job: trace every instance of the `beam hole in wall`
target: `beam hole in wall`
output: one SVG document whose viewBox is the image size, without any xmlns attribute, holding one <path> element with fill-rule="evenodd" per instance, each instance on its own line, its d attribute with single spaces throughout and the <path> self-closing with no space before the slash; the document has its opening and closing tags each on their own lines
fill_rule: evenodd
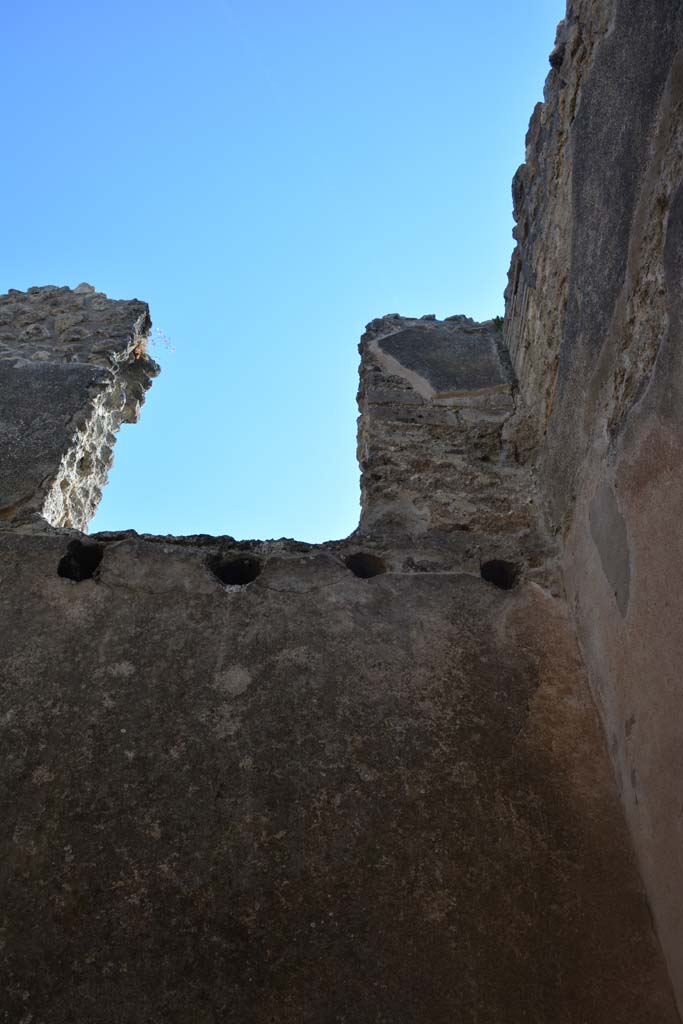
<svg viewBox="0 0 683 1024">
<path fill-rule="evenodd" d="M 59 561 L 57 570 L 58 576 L 78 582 L 93 578 L 99 568 L 104 552 L 104 545 L 75 539 L 69 543 L 66 553 Z"/>
<path fill-rule="evenodd" d="M 362 552 L 358 552 L 348 556 L 345 560 L 346 566 L 358 577 L 362 579 L 366 579 L 374 577 L 381 574 L 386 573 L 387 569 L 385 562 L 378 556 L 368 553 Z"/>
<path fill-rule="evenodd" d="M 486 581 L 503 590 L 509 590 L 514 588 L 519 581 L 520 575 L 520 567 L 515 563 L 500 559 L 492 559 L 481 564 L 480 571 L 481 578 Z"/>
<path fill-rule="evenodd" d="M 262 567 L 259 559 L 251 555 L 227 556 L 216 555 L 208 560 L 208 566 L 213 575 L 224 585 L 235 586 L 244 586 L 252 582 L 260 575 Z"/>
</svg>

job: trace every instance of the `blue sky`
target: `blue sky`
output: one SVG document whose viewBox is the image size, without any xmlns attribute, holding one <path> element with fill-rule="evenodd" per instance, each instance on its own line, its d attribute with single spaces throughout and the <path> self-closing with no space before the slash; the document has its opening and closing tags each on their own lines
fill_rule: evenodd
<svg viewBox="0 0 683 1024">
<path fill-rule="evenodd" d="M 112 297 L 148 300 L 155 325 L 170 339 L 152 350 L 163 366 L 138 423 L 121 429 L 114 468 L 92 530 L 134 528 L 142 532 L 231 534 L 239 538 L 293 537 L 312 542 L 344 536 L 357 525 L 359 488 L 355 456 L 357 343 L 366 321 L 385 313 L 492 316 L 500 314 L 512 242 L 510 179 L 524 155 L 524 137 L 534 103 L 540 101 L 556 24 L 564 12 L 564 0 L 373 2 L 202 2 L 32 3 L 15 1 L 5 12 L 0 50 L 4 79 L 3 244 L 0 259 L 0 290 L 87 281 Z"/>
</svg>

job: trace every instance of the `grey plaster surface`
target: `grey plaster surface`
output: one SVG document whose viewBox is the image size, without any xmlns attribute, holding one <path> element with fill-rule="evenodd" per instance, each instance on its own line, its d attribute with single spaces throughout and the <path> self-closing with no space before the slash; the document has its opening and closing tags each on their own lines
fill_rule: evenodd
<svg viewBox="0 0 683 1024">
<path fill-rule="evenodd" d="M 422 376 L 439 396 L 454 392 L 483 390 L 509 384 L 512 378 L 505 356 L 501 353 L 497 331 L 457 329 L 445 323 L 436 327 L 429 324 L 422 326 L 413 326 L 384 337 L 378 343 L 381 349 L 404 366 Z"/>
<path fill-rule="evenodd" d="M 609 483 L 605 482 L 600 487 L 589 504 L 589 519 L 592 538 L 598 550 L 603 571 L 613 590 L 617 604 L 622 615 L 626 613 L 629 604 L 631 561 L 625 521 L 619 509 L 613 490 Z"/>
</svg>

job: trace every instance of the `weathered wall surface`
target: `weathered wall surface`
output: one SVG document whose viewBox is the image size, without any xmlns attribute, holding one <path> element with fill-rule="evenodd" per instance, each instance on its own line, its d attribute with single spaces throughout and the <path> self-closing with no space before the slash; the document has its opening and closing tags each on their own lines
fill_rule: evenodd
<svg viewBox="0 0 683 1024">
<path fill-rule="evenodd" d="M 1 537 L 2 850 L 0 860 L 3 1020 L 45 1024 L 117 1024 L 122 1021 L 285 1024 L 369 1021 L 502 1024 L 674 1024 L 677 1020 L 660 952 L 651 927 L 597 720 L 562 605 L 530 582 L 508 593 L 466 573 L 392 572 L 361 580 L 348 570 L 335 548 L 302 550 L 284 543 L 235 547 L 218 539 L 188 542 L 110 536 L 95 578 L 75 582 L 57 574 L 69 536 L 6 531 Z M 262 574 L 245 586 L 223 586 L 210 572 L 206 558 L 216 550 L 260 559 Z"/>
<path fill-rule="evenodd" d="M 89 287 L 33 289 L 0 297 L 0 808 L 0 1019 L 15 1024 L 212 1024 L 216 1021 L 408 1024 L 677 1024 L 671 978 L 683 1006 L 683 716 L 681 598 L 683 483 L 683 4 L 677 0 L 570 0 L 513 189 L 517 227 L 504 324 L 387 316 L 370 323 L 361 343 L 359 447 L 363 508 L 357 532 L 329 544 L 81 533 L 98 500 L 118 423 L 133 419 L 156 367 L 144 352 L 150 316 L 143 302 L 113 302 Z M 576 641 L 576 630 L 605 731 L 599 725 Z"/>
<path fill-rule="evenodd" d="M 552 547 L 538 517 L 533 480 L 528 470 L 519 464 L 517 450 L 507 437 L 518 416 L 515 381 L 498 323 L 480 324 L 458 315 L 441 322 L 429 317 L 420 320 L 393 315 L 371 321 L 361 341 L 358 459 L 361 470 L 361 531 L 381 544 L 401 542 L 424 567 L 461 568 L 476 574 L 488 559 L 504 560 L 522 569 L 526 577 L 547 581 L 556 576 Z"/>
<path fill-rule="evenodd" d="M 150 324 L 147 304 L 134 300 L 129 302 L 112 300 L 86 283 L 74 290 L 47 286 L 32 288 L 26 293 L 14 291 L 0 297 L 0 433 L 2 448 L 2 473 L 0 477 L 0 519 L 15 523 L 41 514 L 52 525 L 70 525 L 85 529 L 97 506 L 111 461 L 115 433 L 122 422 L 135 422 L 145 392 L 159 368 L 144 351 Z"/>
<path fill-rule="evenodd" d="M 683 569 L 683 332 L 683 4 L 667 0 L 644 4 L 633 0 L 568 4 L 567 18 L 560 27 L 543 104 L 535 110 L 527 140 L 527 160 L 513 183 L 517 243 L 507 296 L 506 335 L 530 415 L 520 435 L 535 458 L 550 522 L 562 544 L 564 576 L 593 689 L 600 705 L 621 792 L 661 940 L 683 1006 L 683 675 L 683 600 L 677 583 Z"/>
<path fill-rule="evenodd" d="M 496 324 L 387 318 L 372 323 L 362 342 L 359 442 L 365 507 L 358 531 L 347 540 L 316 546 L 287 541 L 237 543 L 229 537 L 141 538 L 132 532 L 91 537 L 22 515 L 0 526 L 0 808 L 0 1016 L 12 1024 L 171 1024 L 343 1022 L 522 1024 L 677 1024 L 678 1018 L 565 603 L 556 593 L 557 572 L 536 513 L 532 479 L 511 438 L 524 416 Z"/>
</svg>

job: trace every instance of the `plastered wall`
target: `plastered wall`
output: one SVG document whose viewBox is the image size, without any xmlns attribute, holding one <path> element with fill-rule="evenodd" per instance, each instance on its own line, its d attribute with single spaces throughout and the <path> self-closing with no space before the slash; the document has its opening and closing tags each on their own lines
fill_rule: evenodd
<svg viewBox="0 0 683 1024">
<path fill-rule="evenodd" d="M 527 139 L 527 160 L 513 182 L 517 243 L 507 294 L 506 337 L 530 415 L 521 434 L 537 472 L 547 521 L 561 549 L 564 581 L 592 687 L 600 708 L 617 780 L 658 930 L 679 997 L 683 1001 L 683 608 L 678 582 L 683 574 L 683 185 L 683 8 L 676 2 L 601 1 L 593 4 L 569 3 L 567 17 L 559 29 L 543 103 L 534 111 Z"/>
</svg>

